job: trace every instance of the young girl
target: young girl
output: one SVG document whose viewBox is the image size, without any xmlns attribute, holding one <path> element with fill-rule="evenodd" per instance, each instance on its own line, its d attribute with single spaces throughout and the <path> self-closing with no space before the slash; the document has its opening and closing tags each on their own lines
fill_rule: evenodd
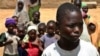
<svg viewBox="0 0 100 56">
<path fill-rule="evenodd" d="M 41 45 L 41 43 L 38 37 L 37 36 L 37 32 L 35 27 L 33 26 L 29 26 L 27 31 L 28 35 L 27 34 L 28 40 L 29 41 L 25 42 L 25 46 L 23 47 L 26 47 L 26 50 L 28 54 L 28 56 L 40 56 L 42 48 Z"/>
<path fill-rule="evenodd" d="M 55 34 L 55 31 L 56 25 L 55 21 L 51 20 L 49 22 L 48 20 L 47 27 L 47 34 L 44 35 L 40 38 L 43 43 L 44 47 L 45 48 L 46 48 L 51 44 L 55 42 L 59 39 L 59 36 Z"/>
<path fill-rule="evenodd" d="M 24 37 L 26 34 L 25 28 L 23 27 L 18 27 L 18 32 L 17 36 L 21 37 L 20 38 L 20 40 L 18 44 L 18 48 L 19 56 L 27 56 L 27 53 L 23 47 L 22 49 L 22 41 Z"/>
<path fill-rule="evenodd" d="M 43 36 L 44 35 L 46 31 L 46 27 L 45 23 L 40 23 L 38 26 L 38 36 L 39 38 Z"/>
<path fill-rule="evenodd" d="M 26 10 L 26 9 L 25 5 L 24 0 L 18 0 L 17 2 L 15 14 L 14 15 L 18 17 L 18 22 L 17 26 L 20 27 L 23 25 L 24 27 L 26 23 L 29 22 L 29 18 L 28 13 Z"/>
<path fill-rule="evenodd" d="M 0 45 L 2 46 L 6 46 L 4 48 L 4 52 L 3 56 L 18 56 L 18 51 L 17 46 L 18 48 L 18 42 L 20 39 L 20 38 L 16 36 L 14 31 L 13 31 L 16 27 L 16 23 L 14 19 L 10 18 L 7 18 L 5 24 L 6 28 L 8 29 L 7 32 L 1 34 L 0 37 Z"/>
</svg>

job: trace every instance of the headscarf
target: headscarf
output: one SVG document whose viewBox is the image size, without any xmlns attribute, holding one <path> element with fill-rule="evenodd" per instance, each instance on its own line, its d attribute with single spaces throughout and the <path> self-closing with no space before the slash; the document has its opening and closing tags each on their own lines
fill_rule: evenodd
<svg viewBox="0 0 100 56">
<path fill-rule="evenodd" d="M 35 26 L 29 26 L 27 30 L 27 32 L 28 32 L 32 30 L 36 30 L 37 32 L 37 27 Z"/>
<path fill-rule="evenodd" d="M 27 32 L 31 31 L 32 30 L 36 30 L 37 32 L 37 27 L 35 26 L 29 26 L 27 30 Z M 28 34 L 26 34 L 23 40 L 23 42 L 28 42 L 29 38 Z"/>
<path fill-rule="evenodd" d="M 84 7 L 88 5 L 84 2 L 82 2 L 81 7 Z"/>
<path fill-rule="evenodd" d="M 5 24 L 5 26 L 10 25 L 8 24 L 12 24 L 16 25 L 16 21 L 12 18 L 7 18 Z"/>
</svg>

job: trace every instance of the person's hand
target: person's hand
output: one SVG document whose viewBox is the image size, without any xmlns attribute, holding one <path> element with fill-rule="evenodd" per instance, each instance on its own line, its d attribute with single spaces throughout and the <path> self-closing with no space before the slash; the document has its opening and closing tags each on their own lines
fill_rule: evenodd
<svg viewBox="0 0 100 56">
<path fill-rule="evenodd" d="M 13 43 L 13 40 L 7 40 L 7 41 L 3 43 L 3 45 L 7 45 Z"/>
<path fill-rule="evenodd" d="M 21 42 L 21 45 L 24 49 L 26 45 L 26 43 L 22 42 Z"/>
<path fill-rule="evenodd" d="M 13 42 L 13 40 L 8 40 L 7 43 L 9 43 L 9 44 Z"/>
</svg>

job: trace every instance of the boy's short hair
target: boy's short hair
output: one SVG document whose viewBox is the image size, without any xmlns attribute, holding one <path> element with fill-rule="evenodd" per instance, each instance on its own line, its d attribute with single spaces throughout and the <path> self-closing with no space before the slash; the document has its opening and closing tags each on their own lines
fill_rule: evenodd
<svg viewBox="0 0 100 56">
<path fill-rule="evenodd" d="M 56 22 L 53 20 L 49 20 L 47 23 L 47 25 L 51 24 L 55 24 L 56 26 Z"/>
<path fill-rule="evenodd" d="M 46 27 L 46 24 L 45 23 L 41 23 L 38 25 L 38 29 L 41 25 Z"/>
<path fill-rule="evenodd" d="M 57 22 L 61 22 L 61 21 L 64 17 L 66 15 L 70 13 L 68 12 L 76 11 L 80 13 L 81 15 L 81 12 L 79 8 L 78 8 L 74 5 L 70 3 L 65 3 L 63 4 L 58 8 L 56 16 L 56 20 Z"/>
<path fill-rule="evenodd" d="M 40 11 L 35 11 L 32 15 L 36 14 L 37 12 L 40 16 Z"/>
</svg>

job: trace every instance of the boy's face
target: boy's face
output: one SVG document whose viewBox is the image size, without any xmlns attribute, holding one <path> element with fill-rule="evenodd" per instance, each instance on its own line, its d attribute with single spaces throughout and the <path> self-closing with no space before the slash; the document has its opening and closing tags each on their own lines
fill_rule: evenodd
<svg viewBox="0 0 100 56">
<path fill-rule="evenodd" d="M 81 2 L 76 0 L 74 1 L 74 5 L 78 7 L 79 8 L 81 8 Z"/>
<path fill-rule="evenodd" d="M 82 17 L 81 13 L 75 12 L 77 11 L 71 11 L 73 12 L 69 12 L 69 14 L 65 15 L 62 20 L 59 24 L 59 28 L 61 37 L 62 37 L 68 41 L 73 42 L 77 42 L 78 41 L 83 29 L 83 24 Z"/>
<path fill-rule="evenodd" d="M 13 31 L 16 27 L 17 26 L 13 24 L 9 24 L 8 26 L 7 24 L 8 32 L 12 34 L 15 32 Z"/>
<path fill-rule="evenodd" d="M 38 30 L 40 34 L 44 34 L 44 33 L 46 30 L 45 26 L 40 26 L 38 29 Z"/>
<path fill-rule="evenodd" d="M 96 25 L 92 23 L 91 22 L 88 26 L 88 30 L 90 34 L 95 32 L 96 28 Z"/>
<path fill-rule="evenodd" d="M 25 36 L 25 29 L 21 28 L 22 29 L 18 29 L 18 36 L 22 38 Z"/>
<path fill-rule="evenodd" d="M 47 27 L 47 33 L 49 34 L 53 34 L 55 31 L 55 26 L 52 22 L 52 24 L 48 24 Z"/>
<path fill-rule="evenodd" d="M 18 5 L 18 9 L 22 10 L 24 5 L 22 2 L 19 2 Z"/>
<path fill-rule="evenodd" d="M 39 21 L 40 17 L 40 14 L 37 12 L 33 15 L 34 21 Z"/>
<path fill-rule="evenodd" d="M 34 30 L 32 30 L 28 32 L 29 37 L 33 39 L 36 38 L 36 31 Z"/>
<path fill-rule="evenodd" d="M 88 7 L 86 6 L 81 9 L 86 13 L 88 12 Z"/>
</svg>

